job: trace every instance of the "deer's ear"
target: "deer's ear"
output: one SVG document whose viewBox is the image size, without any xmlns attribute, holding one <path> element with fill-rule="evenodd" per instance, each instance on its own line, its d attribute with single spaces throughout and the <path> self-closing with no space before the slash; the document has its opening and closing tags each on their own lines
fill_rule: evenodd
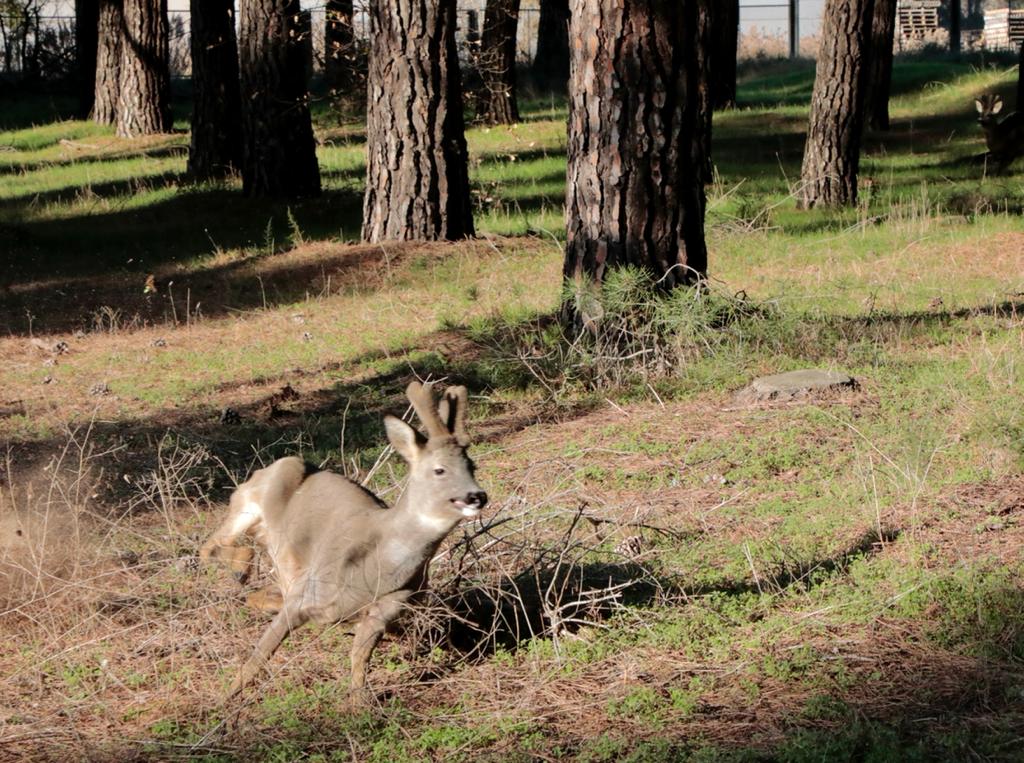
<svg viewBox="0 0 1024 763">
<path fill-rule="evenodd" d="M 1002 99 L 996 99 L 992 107 L 991 114 L 997 114 L 1001 111 L 1003 107 L 1003 103 Z"/>
<path fill-rule="evenodd" d="M 984 105 L 980 99 L 976 99 L 975 102 L 976 109 L 980 115 L 981 114 L 984 113 Z"/>
<path fill-rule="evenodd" d="M 421 450 L 421 435 L 411 426 L 397 417 L 387 414 L 384 418 L 385 427 L 389 442 L 406 461 L 412 463 L 417 459 Z"/>
</svg>

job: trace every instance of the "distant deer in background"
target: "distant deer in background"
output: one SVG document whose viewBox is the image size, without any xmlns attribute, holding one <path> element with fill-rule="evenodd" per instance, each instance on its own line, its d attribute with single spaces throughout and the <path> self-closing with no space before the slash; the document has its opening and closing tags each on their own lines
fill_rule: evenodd
<svg viewBox="0 0 1024 763">
<path fill-rule="evenodd" d="M 237 693 L 256 676 L 290 631 L 309 621 L 320 623 L 348 622 L 354 624 L 351 687 L 355 693 L 364 689 L 369 656 L 390 624 L 426 585 L 428 566 L 440 543 L 462 520 L 477 517 L 488 497 L 474 479 L 474 465 L 467 455 L 469 440 L 466 429 L 467 390 L 463 387 L 450 387 L 438 407 L 430 388 L 413 381 L 405 392 L 426 430 L 426 437 L 397 417 L 385 416 L 384 423 L 390 443 L 409 464 L 408 486 L 392 509 L 370 492 L 336 473 L 315 471 L 295 457 L 283 458 L 256 472 L 232 494 L 228 518 L 201 548 L 201 559 L 223 557 L 241 583 L 248 577 L 253 553 L 251 546 L 238 545 L 243 536 L 251 536 L 272 559 L 276 584 L 250 595 L 249 604 L 276 614 L 234 682 L 229 695 Z"/>
<path fill-rule="evenodd" d="M 1024 154 L 1024 112 L 1012 112 L 999 121 L 996 116 L 1001 112 L 1004 104 L 1002 98 L 996 94 L 984 94 L 975 101 L 976 108 L 979 114 L 978 122 L 984 133 L 989 156 L 996 161 L 997 172 L 1002 173 L 1018 157 Z"/>
</svg>

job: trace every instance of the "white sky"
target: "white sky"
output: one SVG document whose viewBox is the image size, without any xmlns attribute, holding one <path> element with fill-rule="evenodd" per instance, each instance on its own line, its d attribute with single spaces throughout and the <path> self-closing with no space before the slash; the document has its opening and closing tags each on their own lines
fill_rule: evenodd
<svg viewBox="0 0 1024 763">
<path fill-rule="evenodd" d="M 787 0 L 740 0 L 741 8 L 741 29 L 762 28 L 771 33 L 785 32 L 787 25 L 788 7 Z M 799 0 L 800 30 L 802 36 L 815 35 L 817 31 L 825 0 Z M 53 5 L 60 9 L 55 11 L 56 15 L 73 15 L 73 0 L 54 0 Z M 170 11 L 179 11 L 188 10 L 189 0 L 168 0 Z M 323 0 L 303 0 L 303 7 L 323 7 Z M 524 5 L 534 5 L 529 0 L 525 0 Z"/>
</svg>

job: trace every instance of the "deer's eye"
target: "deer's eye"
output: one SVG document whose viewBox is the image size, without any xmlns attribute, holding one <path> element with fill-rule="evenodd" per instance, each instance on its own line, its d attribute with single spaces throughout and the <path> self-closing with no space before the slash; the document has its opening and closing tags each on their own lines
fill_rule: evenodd
<svg viewBox="0 0 1024 763">
<path fill-rule="evenodd" d="M 434 473 L 439 476 L 445 474 L 446 470 L 442 467 L 437 467 L 434 469 Z"/>
</svg>

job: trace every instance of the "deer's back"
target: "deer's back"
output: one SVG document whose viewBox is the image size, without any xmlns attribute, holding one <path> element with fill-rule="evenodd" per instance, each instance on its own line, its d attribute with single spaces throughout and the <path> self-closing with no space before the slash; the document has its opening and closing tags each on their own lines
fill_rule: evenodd
<svg viewBox="0 0 1024 763">
<path fill-rule="evenodd" d="M 269 535 L 301 556 L 303 562 L 323 564 L 323 557 L 346 547 L 360 544 L 382 520 L 386 507 L 370 492 L 342 476 L 329 472 L 317 472 L 306 477 L 296 488 L 279 512 L 266 512 L 265 517 Z"/>
</svg>

